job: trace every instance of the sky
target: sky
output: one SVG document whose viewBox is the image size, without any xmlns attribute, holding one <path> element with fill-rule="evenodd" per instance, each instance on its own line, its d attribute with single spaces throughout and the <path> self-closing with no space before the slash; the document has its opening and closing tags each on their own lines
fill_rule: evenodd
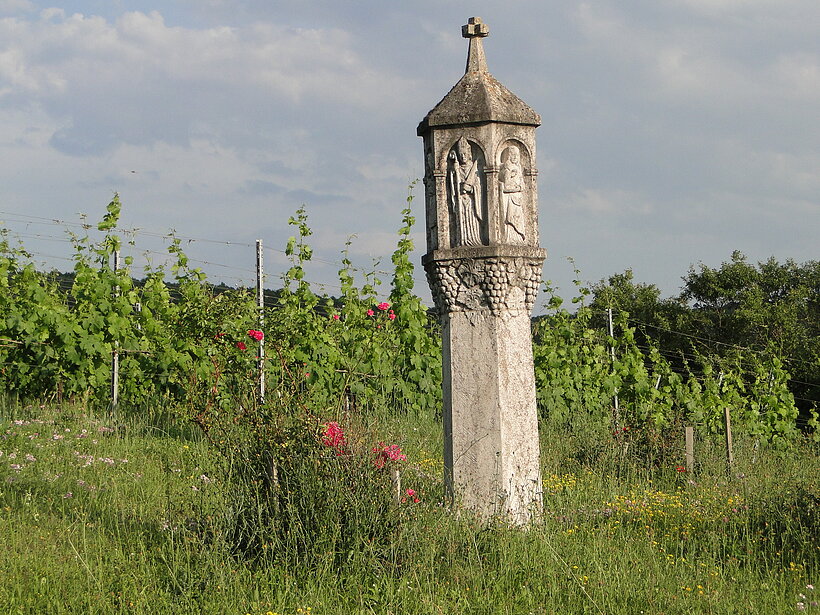
<svg viewBox="0 0 820 615">
<path fill-rule="evenodd" d="M 136 276 L 146 258 L 155 266 L 166 261 L 163 235 L 174 229 L 189 257 L 216 282 L 253 285 L 256 239 L 264 240 L 267 287 L 277 287 L 288 262 L 282 251 L 294 230 L 287 222 L 300 206 L 306 206 L 316 259 L 307 272 L 317 290 L 334 294 L 343 249 L 361 271 L 388 271 L 410 183 L 423 175 L 423 149 L 415 127 L 462 76 L 468 47 L 460 29 L 469 16 L 481 16 L 491 29 L 484 45 L 490 73 L 541 115 L 537 158 L 541 242 L 549 254 L 543 273 L 567 299 L 573 295 L 573 278 L 593 283 L 631 267 L 637 281 L 656 284 L 666 297 L 677 293 L 690 266 L 718 266 L 739 249 L 752 261 L 820 259 L 820 3 L 815 0 L 588 0 L 433 1 L 185 0 L 77 0 L 56 4 L 38 0 L 0 0 L 0 221 L 42 267 L 70 271 L 72 251 L 66 231 L 80 232 L 83 219 L 98 222 L 114 192 L 119 193 Z M 419 259 L 425 251 L 422 185 L 414 190 L 417 292 L 431 304 Z"/>
</svg>

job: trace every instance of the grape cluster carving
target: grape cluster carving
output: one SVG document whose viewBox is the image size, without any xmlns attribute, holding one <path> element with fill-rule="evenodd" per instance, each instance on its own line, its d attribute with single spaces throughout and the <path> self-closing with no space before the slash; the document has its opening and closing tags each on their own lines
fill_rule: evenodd
<svg viewBox="0 0 820 615">
<path fill-rule="evenodd" d="M 442 314 L 450 312 L 487 309 L 496 314 L 502 311 L 525 308 L 530 312 L 533 308 L 540 284 L 541 274 L 541 261 L 538 259 L 492 257 L 480 259 L 443 260 L 429 263 L 427 269 L 427 275 L 438 311 Z M 516 287 L 523 291 L 523 306 L 520 293 L 512 297 L 511 292 Z"/>
</svg>

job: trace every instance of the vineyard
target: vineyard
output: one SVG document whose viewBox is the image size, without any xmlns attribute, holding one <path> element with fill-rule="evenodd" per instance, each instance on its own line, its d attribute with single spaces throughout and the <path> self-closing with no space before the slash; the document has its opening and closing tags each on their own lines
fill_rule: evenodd
<svg viewBox="0 0 820 615">
<path fill-rule="evenodd" d="M 265 381 L 271 391 L 299 383 L 320 407 L 336 403 L 420 410 L 438 408 L 440 393 L 440 344 L 435 321 L 414 292 L 410 234 L 414 221 L 408 204 L 392 261 L 393 269 L 387 301 L 378 295 L 380 281 L 374 271 L 360 288 L 355 285 L 353 266 L 345 254 L 339 274 L 340 293 L 336 297 L 316 295 L 304 278 L 304 264 L 311 259 L 307 214 L 301 209 L 290 221 L 296 232 L 285 248 L 291 262 L 275 300 L 261 315 L 250 288 L 216 293 L 200 269 L 191 267 L 178 239 L 170 236 L 168 250 L 176 260 L 169 270 L 147 267 L 138 283 L 131 275 L 128 258 L 122 269 L 112 266 L 122 240 L 117 233 L 121 205 L 116 195 L 97 227 L 101 239 L 72 235 L 74 268 L 70 290 L 59 287 L 53 274 L 38 271 L 26 259 L 23 247 L 12 247 L 6 234 L 0 244 L 0 386 L 21 399 L 80 399 L 104 405 L 111 402 L 112 355 L 118 354 L 119 402 L 131 408 L 164 399 L 197 408 L 198 421 L 210 421 L 207 413 L 235 397 L 252 395 L 260 344 L 266 346 Z M 587 290 L 579 286 L 575 313 L 563 309 L 561 298 L 551 293 L 548 313 L 534 323 L 534 351 L 540 413 L 551 427 L 570 428 L 580 415 L 601 425 L 660 433 L 683 422 L 716 434 L 721 428 L 724 408 L 730 408 L 738 432 L 773 441 L 796 439 L 798 411 L 788 385 L 790 376 L 779 354 L 738 349 L 727 356 L 691 351 L 672 356 L 657 344 L 638 343 L 627 312 L 617 311 L 612 335 L 591 324 L 597 312 L 582 303 Z M 812 411 L 804 423 L 811 434 L 817 433 L 817 414 Z M 264 339 L 250 339 L 246 333 L 260 328 L 264 321 Z M 618 416 L 612 416 L 614 398 L 619 398 Z"/>
<path fill-rule="evenodd" d="M 601 326 L 602 306 L 580 282 L 570 312 L 546 281 L 547 312 L 533 320 L 534 357 L 543 454 L 545 513 L 532 532 L 516 532 L 500 523 L 482 527 L 441 507 L 441 349 L 437 321 L 414 292 L 412 195 L 403 213 L 386 294 L 375 271 L 359 274 L 344 251 L 337 295 L 317 294 L 306 280 L 311 231 L 304 208 L 294 214 L 282 286 L 260 311 L 252 288 L 216 289 L 188 259 L 178 238 L 168 237 L 171 267 L 146 268 L 142 277 L 113 263 L 120 245 L 120 199 L 113 198 L 94 234 L 72 235 L 74 269 L 68 289 L 54 273 L 39 271 L 6 232 L 0 244 L 0 447 L 0 522 L 9 544 L 0 557 L 10 581 L 0 588 L 0 604 L 8 613 L 54 612 L 107 612 L 366 613 L 603 613 L 780 612 L 811 609 L 819 559 L 820 497 L 816 473 L 818 422 L 816 409 L 798 410 L 787 355 L 734 345 L 716 354 L 695 347 L 673 353 L 661 341 L 647 338 L 624 308 L 611 310 L 612 328 Z M 728 476 L 721 446 L 727 409 L 735 432 L 736 463 Z M 683 428 L 697 432 L 697 466 L 684 467 Z M 118 403 L 111 403 L 113 357 L 118 361 Z M 621 571 L 638 566 L 645 572 L 638 579 Z"/>
</svg>

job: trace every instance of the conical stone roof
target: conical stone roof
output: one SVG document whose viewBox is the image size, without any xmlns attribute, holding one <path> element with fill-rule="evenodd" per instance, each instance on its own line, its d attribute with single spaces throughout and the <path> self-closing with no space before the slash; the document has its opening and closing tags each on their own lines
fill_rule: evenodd
<svg viewBox="0 0 820 615">
<path fill-rule="evenodd" d="M 469 23 L 462 28 L 462 35 L 470 40 L 466 70 L 464 75 L 441 101 L 430 111 L 418 126 L 417 133 L 420 137 L 433 127 L 494 122 L 539 126 L 541 122 L 540 116 L 531 108 L 503 85 L 488 72 L 481 39 L 488 35 L 489 29 L 479 18 L 470 18 Z"/>
</svg>

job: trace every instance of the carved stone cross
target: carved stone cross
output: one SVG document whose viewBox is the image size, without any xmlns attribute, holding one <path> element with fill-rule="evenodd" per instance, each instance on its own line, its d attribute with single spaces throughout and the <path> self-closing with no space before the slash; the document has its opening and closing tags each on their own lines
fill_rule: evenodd
<svg viewBox="0 0 820 615">
<path fill-rule="evenodd" d="M 470 17 L 466 25 L 462 26 L 462 35 L 464 38 L 481 37 L 486 37 L 489 33 L 489 26 L 482 21 L 482 18 L 478 17 Z"/>
<path fill-rule="evenodd" d="M 489 35 L 489 26 L 483 22 L 480 17 L 472 17 L 468 19 L 468 23 L 462 26 L 462 37 L 470 39 L 466 72 L 487 72 L 486 61 L 482 44 L 481 39 Z"/>
</svg>

